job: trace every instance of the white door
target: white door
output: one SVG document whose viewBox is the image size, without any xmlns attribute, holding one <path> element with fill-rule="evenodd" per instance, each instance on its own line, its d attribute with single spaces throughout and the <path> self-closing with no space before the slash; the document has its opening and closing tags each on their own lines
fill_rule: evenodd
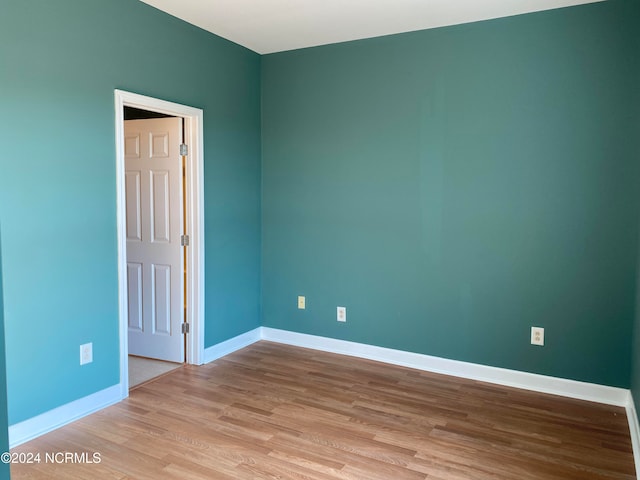
<svg viewBox="0 0 640 480">
<path fill-rule="evenodd" d="M 182 161 L 179 150 L 182 136 L 182 118 L 161 118 L 157 119 L 133 120 L 125 121 L 125 177 L 128 299 L 128 338 L 130 354 L 177 362 L 184 362 L 184 344 L 181 326 L 183 319 L 183 261 L 181 239 L 183 217 L 182 204 Z"/>
</svg>

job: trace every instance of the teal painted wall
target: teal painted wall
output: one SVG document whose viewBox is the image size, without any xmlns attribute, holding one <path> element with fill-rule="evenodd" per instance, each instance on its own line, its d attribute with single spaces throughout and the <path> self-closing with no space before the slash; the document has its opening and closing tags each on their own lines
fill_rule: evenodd
<svg viewBox="0 0 640 480">
<path fill-rule="evenodd" d="M 3 224 L 7 374 L 9 397 L 9 421 L 13 424 L 118 383 L 119 363 L 117 278 L 114 88 L 122 89 L 204 109 L 206 280 L 206 347 L 259 326 L 260 254 L 260 59 L 257 54 L 176 19 L 135 0 L 88 2 L 84 0 L 35 1 L 5 0 L 0 22 L 0 144 L 5 146 L 0 154 L 0 214 Z M 79 367 L 79 344 L 94 343 L 94 363 Z M 193 77 L 180 73 L 180 64 L 198 72 Z"/>
<path fill-rule="evenodd" d="M 31 2 L 4 1 L 0 29 L 0 144 L 16 146 L 0 153 L 0 216 L 3 220 L 7 378 L 9 390 L 9 423 L 15 423 L 118 383 L 118 345 L 113 88 L 118 88 L 202 108 L 205 112 L 206 347 L 263 325 L 492 365 L 624 387 L 630 386 L 631 364 L 640 365 L 640 333 L 632 339 L 637 278 L 639 153 L 638 136 L 638 2 L 609 2 L 504 19 L 270 55 L 263 57 L 162 13 L 135 0 Z M 545 326 L 548 344 L 542 349 L 528 345 L 530 325 Z M 78 345 L 94 342 L 94 364 L 78 366 Z M 184 77 L 176 67 L 179 62 L 198 69 L 198 76 Z M 348 323 L 335 322 L 335 306 L 348 307 Z M 307 311 L 296 310 L 296 295 L 307 295 Z M 636 400 L 640 393 L 639 368 L 632 374 Z"/>
<path fill-rule="evenodd" d="M 2 279 L 2 250 L 0 241 L 0 453 L 9 451 L 8 427 L 9 425 L 8 420 L 6 378 L 5 343 L 4 324 L 3 284 Z M 4 480 L 10 478 L 10 464 L 2 462 L 0 464 L 0 479 Z"/>
<path fill-rule="evenodd" d="M 634 329 L 632 339 L 632 352 L 633 356 L 632 361 L 631 389 L 636 407 L 636 411 L 640 413 L 640 240 L 638 243 L 636 285 L 636 301 Z M 640 163 L 640 89 L 636 88 L 634 100 L 636 114 L 634 119 L 636 144 L 635 149 L 635 154 L 636 162 Z M 636 8 L 634 20 L 636 27 L 636 51 L 640 52 L 640 8 Z M 636 56 L 635 62 L 636 70 L 636 77 L 640 85 L 640 56 Z M 637 202 L 640 204 L 640 187 L 639 185 Z M 637 222 L 640 223 L 640 214 Z M 640 177 L 638 181 L 640 185 Z"/>
<path fill-rule="evenodd" d="M 507 368 L 621 387 L 629 387 L 638 231 L 638 159 L 634 144 L 636 107 L 629 101 L 640 83 L 634 66 L 638 52 L 633 19 L 639 3 L 613 1 L 464 25 L 269 55 L 262 60 L 263 249 L 262 253 L 263 325 L 273 327 Z M 529 345 L 531 325 L 546 327 L 546 345 L 542 348 Z M 337 305 L 347 306 L 347 324 L 335 321 Z M 307 310 L 296 310 L 296 295 L 307 295 Z"/>
</svg>

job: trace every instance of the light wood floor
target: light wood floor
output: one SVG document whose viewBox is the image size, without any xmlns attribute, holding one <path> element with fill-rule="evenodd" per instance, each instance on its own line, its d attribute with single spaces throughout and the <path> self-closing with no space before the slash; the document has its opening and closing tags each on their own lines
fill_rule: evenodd
<svg viewBox="0 0 640 480">
<path fill-rule="evenodd" d="M 444 480 L 635 479 L 630 439 L 624 409 L 470 381 L 346 357 L 264 342 L 260 342 L 205 366 L 182 368 L 133 390 L 127 400 L 16 448 L 13 452 L 99 452 L 100 464 L 66 464 L 12 465 L 13 478 L 90 479 L 230 479 L 387 480 L 417 479 Z"/>
</svg>

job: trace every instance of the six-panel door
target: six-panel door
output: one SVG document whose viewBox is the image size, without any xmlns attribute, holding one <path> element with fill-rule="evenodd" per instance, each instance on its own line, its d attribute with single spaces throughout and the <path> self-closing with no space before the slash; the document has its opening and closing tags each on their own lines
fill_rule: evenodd
<svg viewBox="0 0 640 480">
<path fill-rule="evenodd" d="M 125 121 L 125 180 L 127 257 L 129 354 L 177 362 L 182 362 L 184 358 L 184 345 L 181 327 L 183 320 L 182 294 L 183 290 L 183 259 L 180 241 L 182 230 L 182 175 L 180 151 L 182 128 L 180 118 L 162 118 L 158 119 L 132 120 Z"/>
</svg>

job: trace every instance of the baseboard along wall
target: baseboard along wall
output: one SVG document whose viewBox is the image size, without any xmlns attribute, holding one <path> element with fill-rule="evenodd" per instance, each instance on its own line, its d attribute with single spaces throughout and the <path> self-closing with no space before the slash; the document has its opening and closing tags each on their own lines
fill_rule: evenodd
<svg viewBox="0 0 640 480">
<path fill-rule="evenodd" d="M 628 404 L 629 390 L 624 389 L 500 368 L 398 350 L 341 340 L 263 327 L 260 339 L 328 352 L 358 357 L 435 373 L 443 374 L 539 392 L 552 394 L 624 407 Z"/>
<path fill-rule="evenodd" d="M 624 407 L 627 413 L 637 474 L 640 479 L 640 426 L 635 406 L 630 390 L 506 369 L 465 362 L 331 338 L 312 335 L 265 327 L 260 327 L 205 349 L 204 354 L 204 363 L 209 363 L 261 340 L 269 341 L 327 352 L 363 358 L 425 371 L 562 396 Z M 121 385 L 118 384 L 9 427 L 10 446 L 14 447 L 122 400 L 127 396 L 121 394 Z"/>
<path fill-rule="evenodd" d="M 26 420 L 9 426 L 9 443 L 11 448 L 19 445 L 38 437 L 72 422 L 116 403 L 122 400 L 120 385 L 118 384 L 61 406 Z"/>
</svg>

